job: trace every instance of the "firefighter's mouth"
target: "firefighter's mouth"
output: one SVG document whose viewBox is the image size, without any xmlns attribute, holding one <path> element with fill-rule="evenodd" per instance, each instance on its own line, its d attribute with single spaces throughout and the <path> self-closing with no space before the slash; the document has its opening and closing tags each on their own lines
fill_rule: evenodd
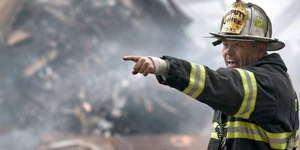
<svg viewBox="0 0 300 150">
<path fill-rule="evenodd" d="M 238 67 L 238 61 L 234 60 L 227 60 L 227 67 L 232 68 Z"/>
</svg>

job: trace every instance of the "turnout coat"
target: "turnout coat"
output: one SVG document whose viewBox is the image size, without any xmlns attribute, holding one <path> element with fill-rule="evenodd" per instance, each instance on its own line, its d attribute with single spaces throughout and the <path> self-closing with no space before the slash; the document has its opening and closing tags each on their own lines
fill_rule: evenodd
<svg viewBox="0 0 300 150">
<path fill-rule="evenodd" d="M 295 149 L 298 145 L 299 128 L 298 105 L 298 100 L 289 76 L 286 67 L 279 54 L 273 53 L 264 57 L 257 62 L 240 68 L 221 68 L 215 71 L 203 65 L 193 63 L 172 57 L 166 56 L 161 57 L 170 63 L 169 71 L 167 76 L 164 80 L 161 76 L 157 76 L 158 81 L 162 84 L 172 87 L 186 94 L 199 101 L 208 105 L 215 110 L 212 125 L 214 127 L 209 144 L 208 150 L 224 149 L 229 150 L 256 150 L 279 149 Z"/>
</svg>

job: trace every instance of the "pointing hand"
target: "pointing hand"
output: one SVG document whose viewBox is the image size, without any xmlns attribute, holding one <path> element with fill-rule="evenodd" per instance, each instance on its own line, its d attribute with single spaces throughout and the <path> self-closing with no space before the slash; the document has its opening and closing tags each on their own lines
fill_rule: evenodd
<svg viewBox="0 0 300 150">
<path fill-rule="evenodd" d="M 127 61 L 131 61 L 135 62 L 135 64 L 133 68 L 132 74 L 135 75 L 139 73 L 144 74 L 142 75 L 146 76 L 150 73 L 153 73 L 155 71 L 155 67 L 153 61 L 149 57 L 135 56 L 125 56 L 124 55 L 123 60 Z"/>
</svg>

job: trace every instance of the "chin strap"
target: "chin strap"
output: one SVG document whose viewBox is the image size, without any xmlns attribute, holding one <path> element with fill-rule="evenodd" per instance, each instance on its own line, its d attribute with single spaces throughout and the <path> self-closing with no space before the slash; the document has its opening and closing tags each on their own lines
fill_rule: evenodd
<svg viewBox="0 0 300 150">
<path fill-rule="evenodd" d="M 222 40 L 218 40 L 212 43 L 215 47 L 216 46 L 222 43 Z"/>
</svg>

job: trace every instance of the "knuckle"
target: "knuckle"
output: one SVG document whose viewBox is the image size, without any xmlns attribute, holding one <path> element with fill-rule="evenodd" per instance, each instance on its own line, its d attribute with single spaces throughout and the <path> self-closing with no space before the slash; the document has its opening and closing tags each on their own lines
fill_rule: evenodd
<svg viewBox="0 0 300 150">
<path fill-rule="evenodd" d="M 134 67 L 133 70 L 138 71 L 140 69 L 138 67 Z"/>
<path fill-rule="evenodd" d="M 155 68 L 154 70 L 154 67 L 151 67 L 150 70 L 152 72 L 154 72 Z"/>
</svg>

